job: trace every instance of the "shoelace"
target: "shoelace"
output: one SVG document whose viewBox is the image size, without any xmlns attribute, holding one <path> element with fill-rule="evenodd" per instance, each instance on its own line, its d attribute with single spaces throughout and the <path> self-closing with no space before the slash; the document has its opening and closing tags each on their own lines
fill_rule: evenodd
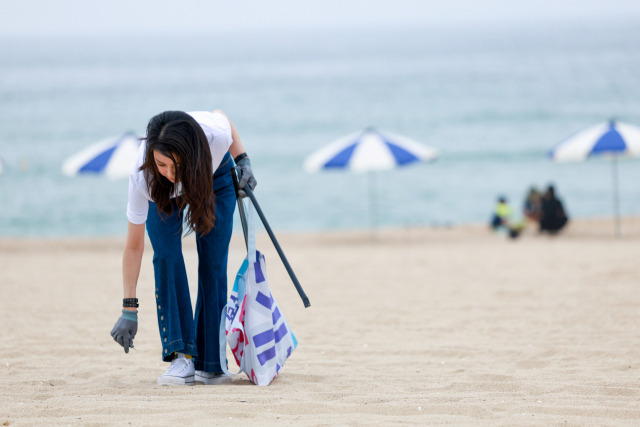
<svg viewBox="0 0 640 427">
<path fill-rule="evenodd" d="M 189 361 L 184 357 L 175 358 L 172 362 L 170 366 L 166 373 L 167 374 L 177 376 L 182 376 L 183 372 L 189 367 Z"/>
</svg>

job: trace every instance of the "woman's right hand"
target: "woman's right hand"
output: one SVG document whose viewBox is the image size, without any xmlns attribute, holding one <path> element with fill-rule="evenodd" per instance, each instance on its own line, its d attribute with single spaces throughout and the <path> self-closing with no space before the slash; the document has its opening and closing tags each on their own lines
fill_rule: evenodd
<svg viewBox="0 0 640 427">
<path fill-rule="evenodd" d="M 134 224 L 129 221 L 123 259 L 123 284 L 124 298 L 135 298 L 136 294 L 137 281 L 139 275 L 144 248 L 144 242 L 145 224 Z M 119 318 L 111 332 L 112 338 L 124 348 L 125 353 L 128 353 L 130 347 L 133 348 L 133 340 L 137 332 L 137 312 L 135 308 L 121 310 L 123 315 Z"/>
<path fill-rule="evenodd" d="M 122 314 L 114 326 L 111 332 L 111 335 L 115 341 L 121 345 L 124 349 L 125 353 L 128 353 L 130 347 L 133 348 L 133 340 L 137 332 L 138 325 L 137 318 L 137 311 L 130 311 L 122 309 Z"/>
</svg>

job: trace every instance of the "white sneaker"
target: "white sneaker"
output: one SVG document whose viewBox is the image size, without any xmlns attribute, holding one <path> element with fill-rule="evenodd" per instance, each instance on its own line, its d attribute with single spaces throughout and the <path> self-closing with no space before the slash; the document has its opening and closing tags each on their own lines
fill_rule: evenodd
<svg viewBox="0 0 640 427">
<path fill-rule="evenodd" d="M 194 385 L 194 378 L 195 368 L 193 362 L 190 358 L 186 358 L 184 354 L 180 353 L 176 353 L 176 355 L 172 361 L 170 366 L 164 374 L 158 377 L 157 384 L 160 385 Z"/>
<path fill-rule="evenodd" d="M 202 383 L 205 385 L 215 385 L 233 382 L 231 376 L 223 373 L 212 373 L 196 370 L 195 373 L 195 381 Z"/>
</svg>

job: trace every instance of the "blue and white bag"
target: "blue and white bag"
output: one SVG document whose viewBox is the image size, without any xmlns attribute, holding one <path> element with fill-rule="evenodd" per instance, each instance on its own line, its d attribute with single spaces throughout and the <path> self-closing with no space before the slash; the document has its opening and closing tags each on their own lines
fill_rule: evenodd
<svg viewBox="0 0 640 427">
<path fill-rule="evenodd" d="M 252 203 L 248 200 L 247 237 L 248 253 L 237 274 L 232 291 L 222 315 L 220 330 L 220 361 L 225 373 L 230 374 L 226 361 L 226 342 L 229 345 L 241 372 L 245 372 L 249 379 L 256 385 L 269 385 L 282 368 L 286 360 L 297 346 L 297 341 L 269 288 L 266 273 L 265 256 L 256 250 L 254 210 Z"/>
</svg>

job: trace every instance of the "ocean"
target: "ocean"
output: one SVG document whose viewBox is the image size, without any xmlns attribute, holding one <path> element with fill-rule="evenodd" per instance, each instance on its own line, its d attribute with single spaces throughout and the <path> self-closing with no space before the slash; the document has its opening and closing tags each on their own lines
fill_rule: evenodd
<svg viewBox="0 0 640 427">
<path fill-rule="evenodd" d="M 224 110 L 236 126 L 249 153 L 258 182 L 256 195 L 274 230 L 311 231 L 370 228 L 371 224 L 370 183 L 376 183 L 376 224 L 380 227 L 437 226 L 488 222 L 497 197 L 504 194 L 518 213 L 530 186 L 541 188 L 553 183 L 571 218 L 612 217 L 612 167 L 608 159 L 593 159 L 583 163 L 555 164 L 545 156 L 549 149 L 575 132 L 613 118 L 640 126 L 640 31 L 632 24 L 603 24 L 594 25 L 463 28 L 332 29 L 291 32 L 214 32 L 197 36 L 174 34 L 127 36 L 3 38 L 0 42 L 0 153 L 5 168 L 0 177 L 0 236 L 58 237 L 69 236 L 120 236 L 126 233 L 127 181 L 94 176 L 66 177 L 60 169 L 65 158 L 97 141 L 129 131 L 142 134 L 150 117 L 164 110 Z M 301 165 L 308 154 L 340 137 L 370 126 L 403 135 L 440 150 L 438 161 L 370 175 L 341 172 L 307 174 Z M 631 159 L 619 161 L 620 205 L 623 216 L 640 214 L 640 162 Z"/>
</svg>

